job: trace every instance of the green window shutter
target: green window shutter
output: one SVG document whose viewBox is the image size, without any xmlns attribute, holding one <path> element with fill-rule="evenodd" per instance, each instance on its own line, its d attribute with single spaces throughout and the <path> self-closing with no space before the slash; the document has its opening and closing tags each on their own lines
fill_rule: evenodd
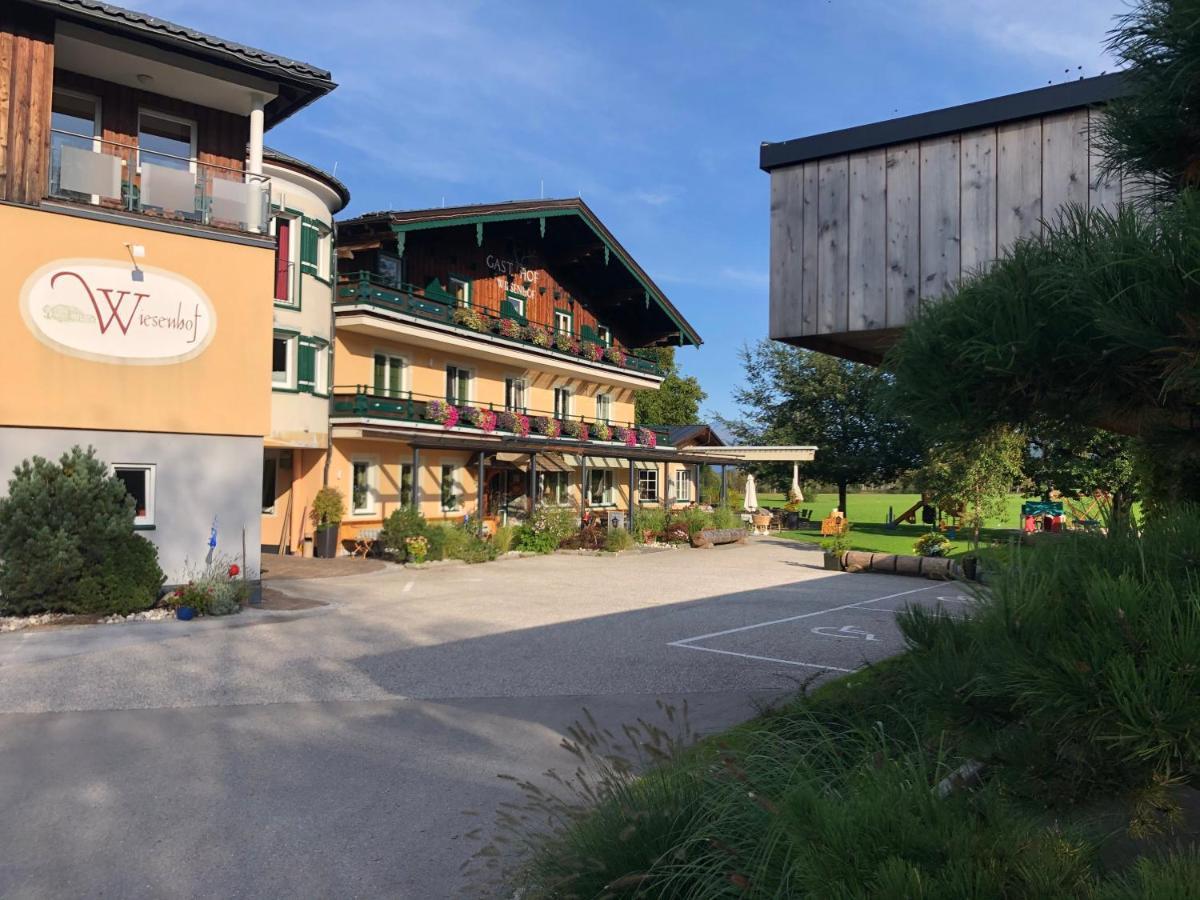
<svg viewBox="0 0 1200 900">
<path fill-rule="evenodd" d="M 298 347 L 298 391 L 312 393 L 315 387 L 316 373 L 316 355 L 320 345 L 301 337 Z"/>
<path fill-rule="evenodd" d="M 314 275 L 318 274 L 318 252 L 320 232 L 314 220 L 304 217 L 301 222 L 301 236 L 300 259 L 301 271 L 308 274 Z"/>
</svg>

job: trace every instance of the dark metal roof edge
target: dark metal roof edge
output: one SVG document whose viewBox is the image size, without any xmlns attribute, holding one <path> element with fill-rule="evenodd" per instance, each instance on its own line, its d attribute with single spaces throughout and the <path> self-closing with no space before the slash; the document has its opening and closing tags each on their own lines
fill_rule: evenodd
<svg viewBox="0 0 1200 900">
<path fill-rule="evenodd" d="M 231 56 L 260 71 L 267 70 L 325 94 L 336 86 L 329 71 L 295 60 L 228 40 L 135 11 L 92 0 L 22 0 L 46 9 L 59 11 L 65 16 L 73 16 L 81 21 L 108 25 L 130 34 L 151 35 L 158 39 L 185 44 L 208 55 L 224 58 Z"/>
<path fill-rule="evenodd" d="M 397 225 L 426 222 L 432 227 L 437 227 L 440 220 L 445 220 L 447 225 L 457 224 L 457 220 L 467 217 L 482 217 L 526 212 L 529 218 L 535 218 L 541 213 L 556 211 L 576 212 L 596 228 L 633 270 L 635 275 L 644 280 L 687 332 L 695 347 L 704 343 L 696 330 L 669 299 L 663 291 L 581 197 L 530 200 L 518 200 L 450 207 L 395 211 L 386 210 L 364 213 L 338 223 L 343 226 L 384 222 Z"/>
<path fill-rule="evenodd" d="M 296 169 L 317 179 L 324 182 L 337 193 L 341 200 L 343 209 L 350 204 L 350 193 L 348 187 L 333 175 L 310 163 L 270 147 L 264 146 L 263 151 L 264 160 L 268 160 L 272 162 Z"/>
<path fill-rule="evenodd" d="M 765 171 L 818 159 L 979 128 L 1015 120 L 1030 118 L 1111 101 L 1125 92 L 1125 72 L 1116 72 L 922 113 L 776 143 L 763 143 L 760 150 L 760 168 Z"/>
</svg>

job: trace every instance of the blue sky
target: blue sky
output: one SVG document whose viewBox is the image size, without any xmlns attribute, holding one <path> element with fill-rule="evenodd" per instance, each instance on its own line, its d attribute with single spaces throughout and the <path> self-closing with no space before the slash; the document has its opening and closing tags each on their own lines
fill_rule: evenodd
<svg viewBox="0 0 1200 900">
<path fill-rule="evenodd" d="M 1031 88 L 1113 68 L 1100 46 L 1123 0 L 797 0 L 790 2 L 523 2 L 299 0 L 263 5 L 239 0 L 125 0 L 142 11 L 329 69 L 340 88 L 268 134 L 268 143 L 338 173 L 354 194 L 349 213 L 538 197 L 582 196 L 699 330 L 705 345 L 679 354 L 684 371 L 698 376 L 709 395 L 705 413 L 736 415 L 730 392 L 742 378 L 736 351 L 765 335 L 767 323 L 768 176 L 757 169 L 759 142 L 787 139 Z"/>
</svg>

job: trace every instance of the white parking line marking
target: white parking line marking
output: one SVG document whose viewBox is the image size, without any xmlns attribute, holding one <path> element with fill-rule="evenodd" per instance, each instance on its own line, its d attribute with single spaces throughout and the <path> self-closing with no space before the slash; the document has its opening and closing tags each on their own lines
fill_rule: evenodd
<svg viewBox="0 0 1200 900">
<path fill-rule="evenodd" d="M 818 610 L 790 617 L 753 624 L 669 642 L 668 646 L 685 646 L 697 641 L 733 634 L 764 627 L 786 623 L 848 609 L 857 608 L 886 600 L 934 589 L 941 585 L 928 585 L 928 586 L 826 609 Z"/>
<path fill-rule="evenodd" d="M 407 593 L 411 590 L 416 580 L 410 580 L 403 586 L 402 592 Z"/>
<path fill-rule="evenodd" d="M 852 625 L 848 625 L 840 628 L 833 626 L 820 626 L 812 628 L 811 632 L 820 636 L 837 638 L 862 639 L 869 641 L 878 641 L 875 635 Z"/>
<path fill-rule="evenodd" d="M 686 644 L 675 643 L 668 646 L 677 646 L 685 649 L 701 651 L 750 659 L 760 661 L 765 661 L 789 665 L 847 673 L 857 670 L 843 668 L 835 666 L 807 663 L 777 658 L 742 653 Z"/>
</svg>

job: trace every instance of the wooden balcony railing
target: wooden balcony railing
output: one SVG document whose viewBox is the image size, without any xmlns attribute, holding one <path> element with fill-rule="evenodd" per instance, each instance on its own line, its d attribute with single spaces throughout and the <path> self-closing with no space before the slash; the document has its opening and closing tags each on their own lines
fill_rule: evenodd
<svg viewBox="0 0 1200 900">
<path fill-rule="evenodd" d="M 375 389 L 368 385 L 336 386 L 333 396 L 333 417 L 386 419 L 410 423 L 438 424 L 447 429 L 481 433 L 497 433 L 515 436 L 577 441 L 582 445 L 593 443 L 612 443 L 646 447 L 669 446 L 669 431 L 665 428 L 590 419 L 580 416 L 558 416 L 554 412 L 527 408 L 513 409 L 498 408 L 493 404 L 451 403 L 441 398 Z"/>
<path fill-rule="evenodd" d="M 336 305 L 365 305 L 396 312 L 449 326 L 464 332 L 492 336 L 542 352 L 661 378 L 666 374 L 650 356 L 650 352 L 641 350 L 627 351 L 563 332 L 556 332 L 551 325 L 529 322 L 508 299 L 502 302 L 499 314 L 486 309 L 458 304 L 453 296 L 437 291 L 433 284 L 423 289 L 410 284 L 392 285 L 373 273 L 358 272 L 340 275 Z"/>
</svg>

